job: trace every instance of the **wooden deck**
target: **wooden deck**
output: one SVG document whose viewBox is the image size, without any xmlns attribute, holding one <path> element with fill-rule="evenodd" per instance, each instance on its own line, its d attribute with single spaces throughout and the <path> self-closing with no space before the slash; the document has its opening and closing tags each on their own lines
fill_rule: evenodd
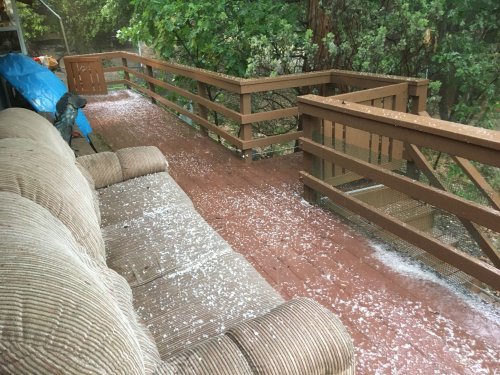
<svg viewBox="0 0 500 375">
<path fill-rule="evenodd" d="M 500 374 L 500 312 L 493 307 L 480 306 L 432 279 L 431 273 L 418 272 L 397 262 L 398 267 L 390 267 L 379 260 L 384 250 L 378 249 L 338 217 L 302 200 L 298 174 L 302 154 L 264 160 L 246 164 L 225 149 L 135 93 L 121 90 L 105 96 L 90 97 L 85 111 L 95 132 L 100 133 L 113 149 L 141 145 L 156 145 L 165 153 L 170 165 L 170 173 L 191 198 L 201 214 L 233 247 L 247 258 L 285 298 L 307 296 L 317 300 L 336 313 L 347 327 L 355 342 L 359 374 Z"/>
</svg>

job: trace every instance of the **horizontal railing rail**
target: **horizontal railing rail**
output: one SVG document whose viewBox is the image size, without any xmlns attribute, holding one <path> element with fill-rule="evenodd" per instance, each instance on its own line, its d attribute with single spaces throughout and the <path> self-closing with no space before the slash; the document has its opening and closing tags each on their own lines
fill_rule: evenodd
<svg viewBox="0 0 500 375">
<path fill-rule="evenodd" d="M 240 78 L 174 63 L 149 58 L 126 52 L 111 52 L 88 55 L 70 56 L 65 58 L 66 65 L 72 62 L 84 61 L 90 58 L 100 61 L 106 85 L 122 85 L 136 90 L 149 97 L 154 101 L 190 119 L 200 126 L 202 130 L 211 132 L 242 151 L 243 157 L 251 161 L 252 149 L 266 147 L 273 144 L 292 142 L 302 136 L 301 126 L 297 120 L 295 128 L 283 134 L 269 135 L 265 136 L 261 133 L 256 133 L 256 124 L 287 119 L 298 118 L 298 108 L 295 103 L 297 94 L 300 89 L 309 90 L 314 86 L 324 93 L 332 92 L 335 87 L 351 87 L 359 89 L 374 88 L 398 84 L 402 84 L 406 91 L 406 101 L 411 98 L 412 111 L 416 113 L 425 109 L 428 81 L 424 79 L 375 75 L 337 70 L 331 70 L 252 79 Z M 290 102 L 280 108 L 272 108 L 256 111 L 252 102 L 256 95 L 265 95 L 279 91 L 293 89 L 297 91 L 292 95 Z M 236 95 L 232 106 L 226 101 L 216 99 L 207 94 L 209 86 Z M 169 74 L 191 80 L 192 88 L 188 89 L 162 79 L 161 74 Z M 166 97 L 160 90 L 177 95 L 197 106 L 195 110 L 186 109 L 183 104 Z M 232 131 L 213 120 L 226 119 L 234 124 L 237 131 Z M 119 73 L 123 77 L 108 79 L 109 73 Z M 73 76 L 68 82 L 76 80 Z"/>
<path fill-rule="evenodd" d="M 378 94 L 385 89 L 389 95 L 391 86 L 326 98 L 314 95 L 301 96 L 298 100 L 299 111 L 303 120 L 303 135 L 300 139 L 300 145 L 304 153 L 304 167 L 300 174 L 304 185 L 304 198 L 314 202 L 319 195 L 327 197 L 339 205 L 384 229 L 397 235 L 407 242 L 421 248 L 440 260 L 449 264 L 496 289 L 500 289 L 500 253 L 498 248 L 486 234 L 486 230 L 498 236 L 500 232 L 500 199 L 497 193 L 469 160 L 494 168 L 500 167 L 500 132 L 472 127 L 394 110 L 374 107 L 352 102 L 348 100 L 368 103 Z M 457 218 L 482 250 L 487 261 L 436 239 L 432 234 L 408 224 L 340 188 L 325 176 L 323 169 L 317 167 L 327 163 L 338 166 L 378 187 L 383 186 Z M 344 148 L 335 147 L 331 142 L 325 142 L 324 122 L 330 122 L 336 126 L 340 124 L 365 132 L 391 138 L 403 144 L 407 170 L 392 171 L 375 160 L 369 160 Z M 486 204 L 462 197 L 450 191 L 438 176 L 424 154 L 423 150 L 446 154 L 459 165 L 486 199 Z M 420 181 L 412 166 L 425 175 L 427 180 Z"/>
</svg>

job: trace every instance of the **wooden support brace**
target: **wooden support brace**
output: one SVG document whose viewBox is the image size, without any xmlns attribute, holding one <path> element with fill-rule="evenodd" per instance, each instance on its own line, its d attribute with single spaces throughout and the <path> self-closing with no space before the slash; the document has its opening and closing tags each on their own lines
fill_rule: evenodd
<svg viewBox="0 0 500 375">
<path fill-rule="evenodd" d="M 496 289 L 500 289 L 500 270 L 452 247 L 444 244 L 423 232 L 408 225 L 386 214 L 380 212 L 360 200 L 345 193 L 335 188 L 307 173 L 302 171 L 301 177 L 304 184 L 330 199 L 337 204 L 342 206 L 375 224 L 395 234 L 408 242 L 425 250 L 437 258 L 446 262 L 491 286 Z"/>
<path fill-rule="evenodd" d="M 500 211 L 500 196 L 491 186 L 484 178 L 479 171 L 475 168 L 471 162 L 465 159 L 460 157 L 452 156 L 452 158 L 462 169 L 469 177 L 476 186 L 485 196 L 496 209 Z"/>
<path fill-rule="evenodd" d="M 491 260 L 495 267 L 500 268 L 500 254 L 498 251 L 489 239 L 477 225 L 466 219 L 458 217 L 461 222 L 474 240 L 476 241 L 487 257 Z M 417 146 L 405 143 L 405 147 L 408 154 L 412 159 L 417 167 L 424 173 L 429 180 L 432 186 L 436 187 L 443 190 L 447 190 L 445 186 L 435 174 L 431 166 L 426 159 Z"/>
</svg>

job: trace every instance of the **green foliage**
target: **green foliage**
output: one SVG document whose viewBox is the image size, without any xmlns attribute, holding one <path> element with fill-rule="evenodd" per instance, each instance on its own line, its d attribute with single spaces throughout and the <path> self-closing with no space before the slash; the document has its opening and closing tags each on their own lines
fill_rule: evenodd
<svg viewBox="0 0 500 375">
<path fill-rule="evenodd" d="M 128 0 L 52 0 L 51 3 L 56 11 L 61 15 L 68 32 L 68 36 L 72 49 L 80 53 L 93 51 L 98 48 L 99 40 L 111 39 L 121 27 L 128 23 L 132 9 Z"/>
<path fill-rule="evenodd" d="M 144 42 L 152 46 L 164 58 L 232 75 L 244 76 L 248 69 L 248 60 L 255 55 L 253 51 L 261 52 L 265 49 L 279 49 L 283 45 L 287 50 L 300 36 L 293 37 L 299 10 L 298 3 L 290 4 L 282 0 L 272 0 L 250 1 L 246 0 L 190 1 L 179 0 L 163 1 L 133 0 L 135 10 L 131 25 L 120 33 L 121 37 Z M 260 69 L 250 63 L 252 72 Z"/>
<path fill-rule="evenodd" d="M 333 67 L 343 69 L 428 78 L 441 84 L 438 91 L 433 90 L 435 96 L 431 96 L 431 109 L 436 108 L 439 100 L 439 113 L 442 119 L 488 127 L 493 127 L 492 117 L 493 107 L 498 100 L 499 53 L 498 49 L 499 31 L 498 15 L 500 8 L 498 1 L 490 0 L 408 0 L 380 1 L 354 0 L 347 2 L 336 0 L 324 0 L 320 4 L 332 19 L 330 29 L 325 31 L 323 42 L 328 48 Z"/>
<path fill-rule="evenodd" d="M 493 0 L 463 1 L 445 1 L 445 13 L 437 24 L 436 51 L 431 57 L 432 68 L 431 77 L 447 83 L 442 86 L 440 93 L 443 98 L 440 109 L 440 114 L 442 118 L 465 123 L 477 123 L 484 126 L 492 127 L 491 118 L 493 107 L 498 100 L 499 57 L 498 42 L 500 36 L 498 17 L 500 7 L 498 2 Z"/>
<path fill-rule="evenodd" d="M 494 127 L 492 119 L 493 107 L 498 100 L 498 74 L 499 6 L 496 0 L 349 0 L 263 0 L 259 1 L 239 0 L 186 1 L 182 0 L 131 0 L 134 7 L 134 14 L 129 26 L 120 32 L 121 38 L 144 42 L 154 47 L 163 58 L 236 76 L 268 76 L 327 68 L 333 68 L 429 78 L 437 83 L 431 88 L 430 109 L 438 111 L 443 119 L 466 123 L 475 123 L 488 127 Z"/>
<path fill-rule="evenodd" d="M 99 48 L 100 41 L 114 37 L 117 31 L 129 22 L 132 10 L 132 6 L 128 0 L 107 0 L 103 1 L 97 0 L 47 0 L 46 3 L 57 13 L 61 16 L 71 49 L 78 53 L 92 52 Z M 60 33 L 59 21 L 39 2 L 35 0 L 32 5 L 17 2 L 18 4 L 26 39 L 31 41 L 49 32 Z"/>
<path fill-rule="evenodd" d="M 36 10 L 39 6 L 38 2 L 34 1 L 32 6 L 28 6 L 27 4 L 19 2 L 17 5 L 22 24 L 24 38 L 28 43 L 40 37 L 49 31 L 49 27 L 47 23 L 46 16 L 39 14 Z"/>
</svg>

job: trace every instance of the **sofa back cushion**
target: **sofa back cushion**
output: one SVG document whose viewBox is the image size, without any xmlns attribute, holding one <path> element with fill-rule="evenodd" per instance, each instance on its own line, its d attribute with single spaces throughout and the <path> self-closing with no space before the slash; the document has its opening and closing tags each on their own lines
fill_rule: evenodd
<svg viewBox="0 0 500 375">
<path fill-rule="evenodd" d="M 105 262 L 105 253 L 104 244 L 100 230 L 98 218 L 96 214 L 93 195 L 88 183 L 75 165 L 38 143 L 28 139 L 16 138 L 0 139 L 0 191 L 14 192 L 35 202 L 47 209 L 67 226 L 77 241 L 91 257 L 103 263 Z"/>
<path fill-rule="evenodd" d="M 0 112 L 0 139 L 7 138 L 24 138 L 32 140 L 48 147 L 61 158 L 71 162 L 75 161 L 75 155 L 69 146 L 63 139 L 55 127 L 47 120 L 35 112 L 21 108 L 10 108 Z"/>
<path fill-rule="evenodd" d="M 14 193 L 0 192 L 0 302 L 0 373 L 103 374 L 146 374 L 140 343 L 128 321 L 90 260 L 84 262 L 86 255 L 78 251 L 79 246 L 67 228 L 47 210 L 33 202 Z"/>
</svg>

